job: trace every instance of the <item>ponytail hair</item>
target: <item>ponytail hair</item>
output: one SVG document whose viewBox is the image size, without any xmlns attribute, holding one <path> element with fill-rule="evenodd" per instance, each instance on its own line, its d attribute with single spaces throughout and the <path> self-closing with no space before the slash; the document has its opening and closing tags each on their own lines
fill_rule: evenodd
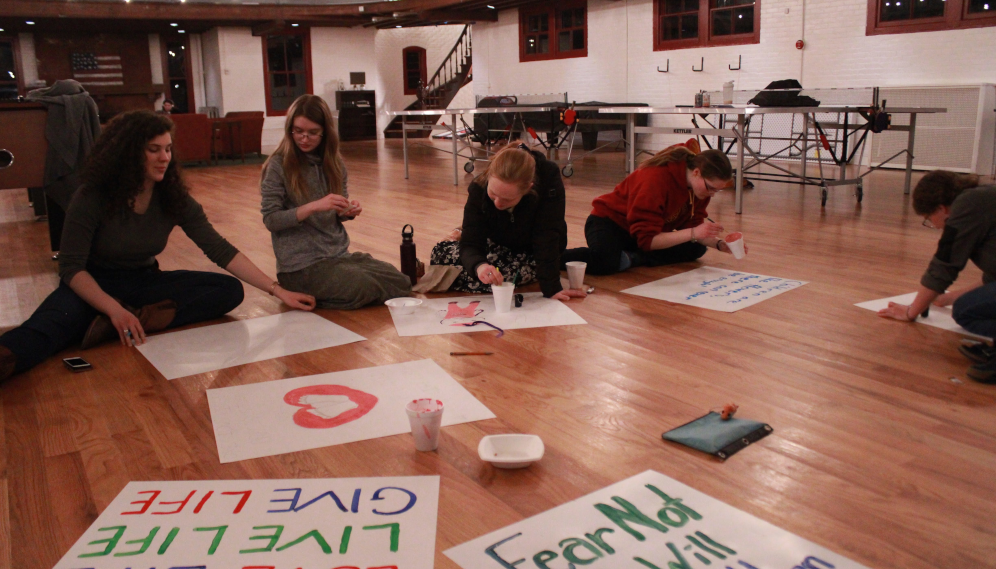
<svg viewBox="0 0 996 569">
<path fill-rule="evenodd" d="M 950 206 L 960 193 L 966 189 L 975 187 L 979 185 L 980 176 L 973 174 L 965 174 L 942 170 L 936 170 L 928 173 L 920 180 L 913 191 L 913 207 L 916 214 L 925 216 L 934 212 L 942 206 Z"/>
<path fill-rule="evenodd" d="M 662 166 L 676 162 L 685 161 L 689 170 L 699 169 L 703 178 L 725 182 L 731 180 L 733 172 L 731 163 L 725 153 L 718 150 L 712 149 L 697 153 L 683 145 L 674 145 L 663 150 L 644 162 L 640 164 L 639 168 Z"/>
<path fill-rule="evenodd" d="M 536 162 L 530 152 L 517 146 L 510 145 L 497 152 L 482 173 L 475 178 L 474 182 L 485 188 L 490 178 L 494 177 L 504 182 L 512 184 L 519 188 L 521 195 L 535 192 L 533 185 L 536 173 Z"/>
</svg>

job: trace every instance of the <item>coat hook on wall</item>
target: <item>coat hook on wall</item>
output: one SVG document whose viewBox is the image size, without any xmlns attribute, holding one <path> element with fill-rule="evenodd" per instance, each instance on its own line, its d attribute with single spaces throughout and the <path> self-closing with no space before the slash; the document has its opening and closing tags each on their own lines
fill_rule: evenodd
<svg viewBox="0 0 996 569">
<path fill-rule="evenodd" d="M 695 72 L 702 72 L 704 69 L 704 57 L 702 57 L 700 65 L 700 68 L 698 69 L 695 68 L 693 64 L 692 69 Z"/>
<path fill-rule="evenodd" d="M 729 69 L 732 70 L 740 70 L 742 66 L 742 55 L 738 55 L 738 66 L 735 68 L 732 67 L 732 65 L 728 65 Z"/>
<path fill-rule="evenodd" d="M 658 65 L 657 67 L 657 71 L 661 73 L 668 73 L 669 71 L 669 60 L 668 58 L 666 65 L 666 69 L 665 70 L 661 70 Z"/>
</svg>

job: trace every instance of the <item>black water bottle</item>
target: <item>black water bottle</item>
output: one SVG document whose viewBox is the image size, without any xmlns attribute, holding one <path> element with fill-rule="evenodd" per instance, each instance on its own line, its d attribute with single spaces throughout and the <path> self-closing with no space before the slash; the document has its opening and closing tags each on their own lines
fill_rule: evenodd
<svg viewBox="0 0 996 569">
<path fill-rule="evenodd" d="M 417 284 L 417 268 L 416 247 L 413 241 L 413 228 L 410 224 L 406 224 L 403 228 L 402 233 L 402 241 L 400 248 L 401 272 L 409 277 L 412 285 Z"/>
</svg>

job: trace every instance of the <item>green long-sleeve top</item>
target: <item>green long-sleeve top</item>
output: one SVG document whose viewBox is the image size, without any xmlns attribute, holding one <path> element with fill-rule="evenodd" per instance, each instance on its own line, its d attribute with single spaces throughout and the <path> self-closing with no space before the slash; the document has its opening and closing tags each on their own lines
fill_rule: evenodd
<svg viewBox="0 0 996 569">
<path fill-rule="evenodd" d="M 154 192 L 147 211 L 142 215 L 130 210 L 123 214 L 108 212 L 105 202 L 100 194 L 82 188 L 75 193 L 68 209 L 62 236 L 59 258 L 59 277 L 68 284 L 76 274 L 91 267 L 101 269 L 136 269 L 153 266 L 156 261 L 155 257 L 165 249 L 170 234 L 175 226 L 180 226 L 188 237 L 218 266 L 225 268 L 239 251 L 217 232 L 210 223 L 201 205 L 188 194 L 182 214 L 176 219 L 170 218 L 162 209 L 158 194 Z"/>
<path fill-rule="evenodd" d="M 983 271 L 983 283 L 989 283 L 996 280 L 996 186 L 982 186 L 964 190 L 955 199 L 950 208 L 950 214 L 945 222 L 944 229 L 935 254 L 921 280 L 922 286 L 942 294 L 954 282 L 970 259 Z"/>
</svg>

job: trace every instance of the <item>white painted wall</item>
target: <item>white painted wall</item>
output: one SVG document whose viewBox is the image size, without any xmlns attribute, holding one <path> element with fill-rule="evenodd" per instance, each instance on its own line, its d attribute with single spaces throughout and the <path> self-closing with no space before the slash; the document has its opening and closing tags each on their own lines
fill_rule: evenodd
<svg viewBox="0 0 996 569">
<path fill-rule="evenodd" d="M 588 0 L 589 56 L 582 58 L 520 63 L 518 52 L 518 10 L 501 11 L 498 22 L 474 24 L 475 95 L 567 92 L 572 101 L 642 102 L 657 106 L 692 104 L 695 91 L 720 89 L 724 82 L 733 79 L 737 89 L 761 88 L 773 80 L 795 78 L 809 88 L 831 88 L 918 85 L 945 85 L 996 82 L 996 27 L 921 33 L 866 36 L 867 0 L 761 0 L 761 35 L 759 44 L 653 52 L 653 0 Z M 687 119 L 653 116 L 655 125 L 686 126 Z M 658 136 L 649 145 L 656 146 L 683 138 Z M 736 67 L 738 56 L 742 56 L 742 70 L 730 71 L 728 65 Z M 797 40 L 804 39 L 807 47 L 801 51 L 794 47 Z M 691 71 L 705 58 L 703 73 Z M 670 73 L 658 73 L 656 68 L 667 68 L 669 59 Z"/>
<path fill-rule="evenodd" d="M 204 101 L 200 106 L 212 106 L 222 110 L 224 104 L 222 86 L 222 65 L 220 47 L 220 31 L 217 27 L 201 34 L 202 66 L 204 89 L 205 94 Z"/>
<path fill-rule="evenodd" d="M 375 55 L 380 81 L 378 88 L 378 103 L 379 107 L 378 124 L 381 133 L 389 122 L 390 117 L 384 116 L 383 112 L 394 110 L 402 110 L 417 99 L 415 95 L 404 95 L 402 49 L 411 46 L 417 46 L 426 49 L 426 66 L 428 78 L 432 76 L 453 47 L 465 27 L 461 24 L 379 30 L 375 38 Z M 474 107 L 474 99 L 472 90 L 468 89 L 469 85 L 458 94 L 451 107 Z M 474 63 L 476 72 L 477 57 L 475 51 Z"/>
<path fill-rule="evenodd" d="M 21 33 L 17 35 L 21 59 L 22 71 L 24 75 L 24 82 L 26 89 L 30 90 L 36 88 L 46 86 L 40 82 L 38 72 L 38 64 L 35 49 L 33 34 L 27 33 Z"/>
</svg>

